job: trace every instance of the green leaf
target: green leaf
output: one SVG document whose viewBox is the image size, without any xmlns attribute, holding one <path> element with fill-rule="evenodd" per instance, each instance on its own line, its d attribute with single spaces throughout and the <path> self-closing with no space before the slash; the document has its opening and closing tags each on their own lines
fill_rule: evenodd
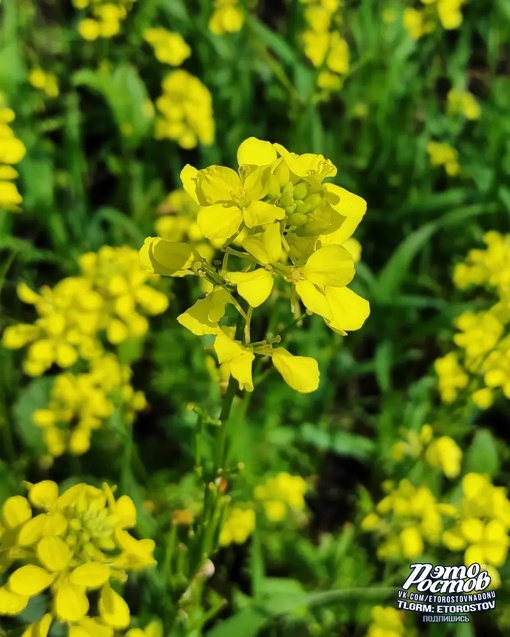
<svg viewBox="0 0 510 637">
<path fill-rule="evenodd" d="M 74 74 L 73 83 L 77 86 L 85 86 L 101 94 L 110 108 L 125 146 L 133 149 L 137 147 L 148 133 L 153 119 L 149 97 L 145 86 L 135 68 L 127 63 L 119 66 L 112 72 L 104 68 L 98 71 L 93 71 L 89 69 L 83 69 Z"/>
<path fill-rule="evenodd" d="M 395 593 L 397 589 L 391 588 L 376 588 L 364 589 L 335 590 L 315 593 L 289 594 L 285 593 L 275 593 L 265 599 L 261 603 L 250 606 L 220 624 L 207 633 L 206 637 L 237 637 L 241 635 L 245 637 L 255 637 L 259 632 L 271 619 L 292 613 L 304 606 L 318 606 L 336 603 L 350 603 L 354 601 L 383 600 Z"/>
<path fill-rule="evenodd" d="M 17 400 L 13 408 L 13 415 L 17 433 L 21 436 L 27 447 L 39 456 L 46 452 L 46 446 L 43 440 L 41 429 L 34 424 L 32 420 L 32 415 L 36 410 L 45 408 L 49 402 L 50 394 L 54 379 L 51 377 L 42 377 L 34 380 L 25 388 L 20 392 Z"/>
<path fill-rule="evenodd" d="M 466 471 L 487 474 L 494 477 L 500 470 L 500 465 L 499 456 L 495 439 L 490 431 L 486 429 L 481 429 L 476 432 L 470 447 L 466 454 L 465 463 Z"/>
</svg>

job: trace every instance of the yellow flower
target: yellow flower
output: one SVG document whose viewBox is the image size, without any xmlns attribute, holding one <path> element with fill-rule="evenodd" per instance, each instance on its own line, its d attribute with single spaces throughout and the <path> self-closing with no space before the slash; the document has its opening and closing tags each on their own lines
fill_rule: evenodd
<svg viewBox="0 0 510 637">
<path fill-rule="evenodd" d="M 146 29 L 144 33 L 144 38 L 154 49 L 155 56 L 160 62 L 174 66 L 180 66 L 191 54 L 191 49 L 187 44 L 179 33 L 169 31 L 162 27 Z"/>
<path fill-rule="evenodd" d="M 440 468 L 447 477 L 452 479 L 458 476 L 460 472 L 460 467 L 462 456 L 462 451 L 453 439 L 447 436 L 443 436 L 432 441 L 425 451 L 425 461 L 432 466 Z"/>
<path fill-rule="evenodd" d="M 16 186 L 12 181 L 18 177 L 18 172 L 11 166 L 20 162 L 25 155 L 26 149 L 23 143 L 15 136 L 13 131 L 9 125 L 15 118 L 15 114 L 11 109 L 4 106 L 4 101 L 3 96 L 0 92 L 0 209 L 16 212 L 20 210 L 19 206 L 22 202 L 22 198 Z"/>
<path fill-rule="evenodd" d="M 156 123 L 155 138 L 160 139 L 168 138 L 176 141 L 182 147 L 188 149 L 194 148 L 199 142 L 206 145 L 210 144 L 214 141 L 215 127 L 212 109 L 212 97 L 206 86 L 202 84 L 200 80 L 183 70 L 175 70 L 165 78 L 162 85 L 163 93 L 156 101 L 156 106 L 161 115 Z"/>
<path fill-rule="evenodd" d="M 374 606 L 371 612 L 372 616 L 372 622 L 367 633 L 366 637 L 404 637 L 406 630 L 403 622 L 402 613 L 394 608 L 390 607 Z"/>
<path fill-rule="evenodd" d="M 244 23 L 244 16 L 238 5 L 238 0 L 214 0 L 214 10 L 209 20 L 208 27 L 213 34 L 218 35 L 240 31 Z"/>
<path fill-rule="evenodd" d="M 161 622 L 158 620 L 154 620 L 147 625 L 144 629 L 138 628 L 133 628 L 127 631 L 124 637 L 163 637 L 163 628 Z"/>
<path fill-rule="evenodd" d="M 153 557 L 154 542 L 150 540 L 136 540 L 125 530 L 136 525 L 136 510 L 131 499 L 125 495 L 116 500 L 110 487 L 105 483 L 101 489 L 82 483 L 72 486 L 60 495 L 57 483 L 45 481 L 28 485 L 30 505 L 24 497 L 9 498 L 2 507 L 2 523 L 0 535 L 7 529 L 16 529 L 15 544 L 11 552 L 10 566 L 19 558 L 26 563 L 12 571 L 0 592 L 0 614 L 15 615 L 21 612 L 33 596 L 48 590 L 52 601 L 51 611 L 39 621 L 27 628 L 26 635 L 46 634 L 53 619 L 66 623 L 78 634 L 113 636 L 113 631 L 127 628 L 130 620 L 129 608 L 120 595 L 111 588 L 109 580 L 126 581 L 127 571 L 140 570 L 155 564 Z M 99 589 L 98 617 L 88 617 L 90 606 L 87 592 Z M 34 509 L 42 512 L 34 515 Z"/>
<path fill-rule="evenodd" d="M 224 547 L 233 543 L 240 544 L 245 543 L 255 528 L 255 513 L 253 509 L 249 508 L 234 507 L 229 510 L 221 531 L 219 541 L 220 546 Z"/>
<path fill-rule="evenodd" d="M 48 97 L 53 98 L 58 97 L 59 91 L 58 82 L 56 76 L 52 73 L 46 72 L 39 68 L 33 68 L 29 74 L 29 83 L 34 87 L 44 92 Z"/>
<path fill-rule="evenodd" d="M 448 93 L 447 97 L 448 107 L 448 112 L 452 114 L 461 114 L 470 120 L 476 120 L 480 118 L 481 114 L 481 108 L 474 95 L 467 91 L 462 91 L 455 89 L 451 89 Z"/>
<path fill-rule="evenodd" d="M 446 173 L 450 176 L 456 176 L 460 170 L 460 166 L 458 160 L 458 154 L 456 150 L 448 144 L 431 141 L 427 146 L 427 150 L 432 166 L 444 166 Z"/>
<path fill-rule="evenodd" d="M 304 496 L 307 489 L 307 485 L 304 479 L 300 476 L 294 476 L 282 471 L 274 477 L 269 479 L 262 484 L 255 487 L 254 494 L 254 498 L 262 503 L 266 517 L 272 522 L 280 522 L 284 520 L 291 510 L 302 511 L 305 507 L 305 503 Z"/>
</svg>

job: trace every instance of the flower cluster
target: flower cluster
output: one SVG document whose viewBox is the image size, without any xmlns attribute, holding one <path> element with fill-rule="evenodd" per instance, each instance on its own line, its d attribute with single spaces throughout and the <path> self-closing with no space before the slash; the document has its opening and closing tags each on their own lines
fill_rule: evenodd
<svg viewBox="0 0 510 637">
<path fill-rule="evenodd" d="M 318 86 L 329 91 L 341 88 L 342 76 L 346 74 L 349 69 L 349 51 L 348 44 L 342 36 L 340 30 L 342 26 L 341 0 L 300 0 L 306 5 L 305 12 L 306 28 L 302 35 L 305 54 L 315 68 L 320 70 L 318 77 Z"/>
<path fill-rule="evenodd" d="M 457 176 L 461 168 L 458 161 L 458 151 L 451 146 L 445 143 L 430 141 L 427 146 L 427 150 L 432 166 L 443 166 L 448 176 Z"/>
<path fill-rule="evenodd" d="M 5 106 L 2 94 L 0 92 L 0 209 L 6 209 L 12 211 L 19 211 L 19 204 L 23 201 L 13 180 L 18 177 L 18 173 L 13 166 L 21 161 L 26 153 L 26 149 L 24 145 L 15 135 L 9 124 L 16 118 L 13 110 Z"/>
<path fill-rule="evenodd" d="M 79 32 L 82 38 L 86 40 L 93 41 L 99 38 L 110 38 L 116 35 L 120 32 L 120 26 L 122 22 L 127 16 L 133 5 L 136 0 L 73 0 L 73 4 L 76 9 L 83 10 L 87 9 L 90 13 L 90 17 L 85 18 L 79 22 Z"/>
<path fill-rule="evenodd" d="M 392 448 L 392 454 L 394 459 L 399 462 L 408 457 L 415 459 L 422 457 L 429 466 L 440 469 L 445 476 L 451 479 L 455 478 L 459 475 L 461 468 L 462 450 L 452 438 L 448 436 L 442 436 L 435 438 L 432 427 L 426 423 L 419 432 L 412 430 L 407 431 L 406 435 L 404 440 L 397 441 Z"/>
<path fill-rule="evenodd" d="M 68 451 L 74 455 L 82 455 L 88 451 L 92 432 L 100 427 L 115 411 L 116 405 L 123 413 L 123 421 L 130 425 L 134 419 L 135 413 L 145 408 L 146 402 L 143 392 L 135 391 L 130 383 L 131 371 L 129 367 L 121 364 L 113 354 L 107 354 L 91 362 L 90 371 L 82 374 L 63 373 L 56 376 L 47 408 L 36 410 L 32 416 L 33 422 L 42 429 L 44 441 L 51 457 L 57 457 Z"/>
<path fill-rule="evenodd" d="M 447 105 L 448 113 L 455 115 L 461 115 L 470 120 L 476 120 L 480 118 L 481 114 L 481 109 L 480 105 L 473 94 L 468 91 L 463 91 L 456 89 L 452 89 L 448 92 L 447 99 Z"/>
<path fill-rule="evenodd" d="M 147 539 L 137 540 L 126 530 L 136 526 L 136 509 L 129 496 L 122 496 L 116 500 L 110 487 L 104 483 L 101 489 L 81 482 L 59 494 L 59 486 L 50 480 L 28 485 L 28 498 L 16 496 L 7 499 L 2 506 L 0 524 L 0 571 L 10 573 L 6 582 L 0 589 L 0 615 L 17 615 L 23 611 L 32 597 L 45 594 L 48 613 L 27 628 L 26 635 L 47 635 L 53 620 L 66 624 L 73 635 L 113 637 L 114 631 L 128 628 L 130 621 L 129 606 L 117 591 L 111 586 L 112 582 L 125 582 L 129 571 L 139 571 L 155 564 L 153 557 L 154 541 Z M 89 594 L 98 590 L 97 612 L 92 615 Z"/>
<path fill-rule="evenodd" d="M 54 98 L 59 96 L 59 90 L 58 81 L 56 75 L 50 72 L 45 71 L 40 68 L 33 68 L 29 74 L 29 83 L 35 88 L 43 92 L 48 98 Z"/>
<path fill-rule="evenodd" d="M 217 267 L 209 265 L 191 244 L 149 237 L 140 252 L 141 263 L 147 271 L 175 277 L 196 275 L 210 283 L 212 290 L 177 318 L 180 323 L 197 335 L 215 335 L 214 347 L 219 363 L 224 365 L 242 388 L 253 391 L 252 364 L 256 356 L 268 357 L 287 383 L 295 390 L 306 393 L 317 389 L 320 377 L 317 362 L 312 358 L 293 355 L 282 347 L 274 347 L 282 340 L 278 335 L 271 341 L 251 342 L 250 326 L 253 310 L 268 301 L 280 282 L 286 282 L 294 316 L 300 316 L 300 302 L 310 314 L 318 314 L 333 331 L 345 335 L 347 331 L 359 329 L 369 315 L 369 303 L 347 287 L 355 275 L 354 257 L 343 245 L 351 236 L 365 213 L 366 203 L 362 198 L 336 185 L 322 182 L 336 174 L 336 167 L 322 155 L 290 153 L 283 146 L 249 137 L 238 149 L 238 172 L 220 165 L 198 170 L 187 164 L 180 174 L 185 189 L 199 207 L 197 222 L 204 236 L 215 243 L 223 253 L 223 261 Z M 245 325 L 243 332 L 221 322 L 233 308 Z M 241 243 L 242 251 L 231 247 L 236 240 Z M 238 297 L 249 306 L 245 311 Z"/>
<path fill-rule="evenodd" d="M 256 520 L 254 508 L 243 508 L 239 506 L 233 506 L 227 512 L 221 531 L 219 539 L 219 545 L 225 547 L 231 544 L 244 544 L 255 529 L 255 522 Z"/>
<path fill-rule="evenodd" d="M 173 32 L 161 27 L 145 29 L 144 38 L 153 48 L 156 59 L 165 64 L 172 66 L 180 66 L 191 54 L 191 49 L 179 33 Z"/>
<path fill-rule="evenodd" d="M 265 516 L 272 522 L 281 522 L 288 516 L 291 511 L 302 511 L 305 507 L 305 502 L 304 495 L 307 489 L 307 485 L 304 479 L 300 476 L 282 472 L 262 484 L 256 486 L 254 492 L 254 499 L 262 504 Z"/>
<path fill-rule="evenodd" d="M 508 555 L 510 523 L 510 502 L 507 497 L 507 490 L 503 487 L 495 487 L 487 476 L 469 472 L 462 480 L 462 498 L 458 506 L 458 516 L 454 526 L 445 531 L 443 535 L 443 543 L 451 551 L 464 551 L 464 562 L 467 566 L 473 563 L 485 564 L 494 567 L 491 571 L 491 576 L 495 573 L 497 568 L 503 565 Z"/>
<path fill-rule="evenodd" d="M 362 531 L 378 533 L 380 540 L 378 555 L 383 559 L 418 559 L 430 547 L 444 547 L 451 552 L 463 552 L 464 565 L 468 566 L 474 562 L 488 565 L 494 588 L 500 583 L 498 569 L 506 560 L 510 543 L 510 503 L 505 487 L 495 487 L 486 475 L 470 472 L 462 477 L 462 495 L 457 503 L 439 501 L 426 486 L 415 487 L 406 479 L 395 485 L 391 482 L 385 485 L 388 494 L 376 505 L 374 512 L 368 514 L 361 522 Z"/>
<path fill-rule="evenodd" d="M 239 0 L 214 0 L 214 9 L 208 23 L 208 27 L 211 32 L 216 35 L 222 35 L 226 33 L 231 33 L 240 31 L 244 23 L 244 15 L 239 6 Z"/>
<path fill-rule="evenodd" d="M 139 267 L 136 251 L 127 247 L 113 248 L 105 245 L 96 253 L 90 252 L 81 256 L 79 262 L 83 276 L 65 278 L 52 288 L 44 285 L 38 294 L 23 283 L 18 286 L 18 296 L 24 302 L 33 305 L 38 315 L 33 324 L 20 324 L 8 327 L 4 331 L 2 342 L 6 348 L 17 349 L 30 345 L 23 365 L 25 373 L 32 376 L 41 375 L 54 364 L 64 368 L 72 367 L 79 358 L 89 361 L 100 355 L 103 349 L 100 337 L 103 333 L 111 344 L 119 344 L 131 337 L 139 338 L 148 331 L 148 322 L 145 314 L 153 315 L 163 313 L 168 305 L 167 296 L 152 287 L 153 278 Z"/>
<path fill-rule="evenodd" d="M 403 622 L 403 613 L 391 607 L 376 606 L 372 608 L 371 615 L 372 622 L 369 627 L 366 637 L 404 637 L 406 633 L 406 629 Z"/>
<path fill-rule="evenodd" d="M 206 145 L 213 143 L 215 132 L 215 125 L 212 108 L 212 97 L 210 92 L 200 80 L 183 69 L 179 69 L 169 74 L 162 82 L 163 93 L 155 102 L 160 115 L 156 123 L 155 135 L 157 139 L 167 139 L 175 140 L 182 148 L 189 149 L 196 147 L 198 143 Z"/>
<path fill-rule="evenodd" d="M 405 9 L 403 15 L 404 25 L 412 39 L 417 40 L 436 29 L 438 22 L 445 30 L 453 30 L 459 28 L 462 23 L 462 6 L 467 0 L 421 0 L 421 3 L 426 6 L 419 9 L 409 7 Z"/>
<path fill-rule="evenodd" d="M 374 532 L 379 536 L 377 554 L 381 559 L 390 560 L 413 559 L 422 555 L 426 545 L 436 546 L 440 545 L 443 531 L 443 515 L 456 516 L 456 506 L 440 503 L 429 488 L 425 486 L 415 487 L 409 480 L 403 479 L 397 486 L 390 482 L 384 485 L 388 491 L 387 495 L 376 505 L 375 512 L 369 514 L 362 520 L 361 527 L 363 531 Z"/>
<path fill-rule="evenodd" d="M 455 319 L 455 326 L 458 330 L 453 339 L 455 344 L 459 349 L 439 359 L 435 363 L 440 393 L 444 402 L 453 402 L 462 390 L 468 392 L 475 404 L 482 409 L 490 407 L 496 395 L 503 394 L 506 398 L 510 398 L 510 336 L 507 331 L 510 324 L 510 235 L 504 236 L 496 232 L 489 232 L 484 235 L 485 250 L 476 249 L 470 251 L 465 261 L 457 265 L 454 272 L 454 283 L 460 290 L 475 286 L 482 287 L 495 297 L 495 303 L 485 310 L 465 312 Z"/>
</svg>

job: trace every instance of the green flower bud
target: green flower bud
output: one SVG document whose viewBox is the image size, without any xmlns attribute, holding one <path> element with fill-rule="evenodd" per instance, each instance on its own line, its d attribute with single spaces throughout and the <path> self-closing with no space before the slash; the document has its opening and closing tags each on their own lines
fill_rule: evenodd
<svg viewBox="0 0 510 637">
<path fill-rule="evenodd" d="M 305 203 L 309 206 L 309 210 L 313 210 L 321 206 L 323 202 L 323 198 L 321 194 L 316 192 L 317 193 L 310 194 L 304 199 Z"/>
<path fill-rule="evenodd" d="M 288 192 L 283 192 L 278 202 L 281 207 L 286 208 L 292 205 L 294 201 L 292 194 Z"/>
<path fill-rule="evenodd" d="M 306 183 L 304 182 L 299 182 L 294 188 L 294 199 L 297 200 L 304 200 L 308 193 L 308 188 Z"/>
<path fill-rule="evenodd" d="M 304 214 L 297 212 L 288 217 L 288 221 L 289 225 L 297 227 L 303 226 L 307 221 L 307 216 Z"/>
</svg>

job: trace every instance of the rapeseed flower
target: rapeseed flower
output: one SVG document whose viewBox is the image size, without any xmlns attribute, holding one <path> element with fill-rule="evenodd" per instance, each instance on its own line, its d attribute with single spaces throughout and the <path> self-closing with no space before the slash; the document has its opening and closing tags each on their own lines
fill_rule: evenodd
<svg viewBox="0 0 510 637">
<path fill-rule="evenodd" d="M 473 94 L 468 91 L 463 91 L 455 89 L 451 89 L 448 93 L 447 98 L 447 104 L 448 112 L 454 115 L 462 115 L 470 120 L 476 120 L 480 118 L 481 114 L 481 107 Z"/>
<path fill-rule="evenodd" d="M 24 145 L 15 135 L 10 125 L 15 120 L 15 114 L 13 110 L 5 106 L 3 95 L 0 92 L 0 209 L 5 209 L 14 212 L 19 212 L 22 199 L 14 181 L 18 176 L 18 172 L 12 167 L 21 161 L 26 153 L 26 149 Z"/>
<path fill-rule="evenodd" d="M 153 48 L 155 56 L 160 62 L 174 66 L 180 66 L 191 54 L 191 49 L 187 44 L 179 33 L 172 32 L 162 27 L 145 29 L 144 38 Z"/>
<path fill-rule="evenodd" d="M 406 631 L 403 620 L 403 614 L 396 609 L 391 607 L 376 606 L 372 608 L 371 615 L 372 621 L 367 632 L 366 637 L 405 637 Z"/>
<path fill-rule="evenodd" d="M 219 543 L 220 547 L 225 547 L 231 544 L 244 544 L 253 532 L 255 528 L 256 517 L 253 508 L 243 508 L 239 506 L 234 506 L 228 510 L 220 532 Z"/>
<path fill-rule="evenodd" d="M 432 166 L 444 166 L 447 175 L 452 176 L 458 175 L 460 171 L 460 167 L 458 159 L 458 151 L 448 144 L 431 141 L 427 146 L 427 150 Z"/>
<path fill-rule="evenodd" d="M 300 476 L 294 476 L 285 472 L 281 472 L 274 477 L 255 487 L 254 492 L 254 499 L 262 504 L 263 509 L 266 516 L 271 522 L 281 522 L 293 512 L 305 510 L 305 501 L 304 496 L 307 489 L 307 485 L 304 479 Z"/>
<path fill-rule="evenodd" d="M 176 141 L 182 148 L 189 149 L 196 147 L 198 143 L 206 145 L 210 144 L 214 141 L 215 127 L 212 106 L 212 96 L 207 88 L 198 78 L 183 70 L 179 69 L 169 74 L 163 81 L 162 85 L 163 93 L 156 101 L 156 106 L 161 115 L 156 124 L 155 135 L 158 140 L 166 138 Z"/>
<path fill-rule="evenodd" d="M 47 615 L 27 628 L 27 635 L 46 634 L 54 619 L 67 625 L 71 635 L 80 635 L 113 637 L 114 631 L 128 628 L 130 621 L 130 611 L 125 601 L 110 585 L 110 581 L 125 582 L 129 571 L 139 571 L 155 564 L 153 557 L 154 544 L 152 540 L 137 540 L 126 531 L 136 525 L 136 509 L 129 496 L 122 496 L 116 500 L 110 487 L 106 484 L 99 488 L 84 483 L 76 484 L 60 494 L 58 484 L 48 480 L 33 484 L 27 483 L 28 499 L 17 495 L 3 503 L 0 530 L 3 547 L 2 567 L 11 571 L 5 584 L 0 589 L 0 615 L 16 615 L 22 612 L 32 597 L 45 593 L 49 603 Z M 99 591 L 98 616 L 89 617 L 90 605 L 88 591 Z"/>
<path fill-rule="evenodd" d="M 32 416 L 33 422 L 42 429 L 44 441 L 51 456 L 57 457 L 68 451 L 74 455 L 82 455 L 88 451 L 92 433 L 103 425 L 114 412 L 117 406 L 123 413 L 123 419 L 128 425 L 132 422 L 136 413 L 146 406 L 144 394 L 134 390 L 130 383 L 131 371 L 127 366 L 121 365 L 112 353 L 92 361 L 89 372 L 75 375 L 68 373 L 56 376 L 47 407 L 35 411 Z"/>
<path fill-rule="evenodd" d="M 239 0 L 214 0 L 214 9 L 208 23 L 208 27 L 211 32 L 216 35 L 221 35 L 228 33 L 238 32 L 242 29 L 244 22 L 244 15 L 239 6 Z"/>
<path fill-rule="evenodd" d="M 94 41 L 100 38 L 110 38 L 120 33 L 121 28 L 121 24 L 126 18 L 133 5 L 136 0 L 72 0 L 76 9 L 90 9 L 90 16 L 81 20 L 78 26 L 78 30 L 82 38 L 89 41 Z"/>
<path fill-rule="evenodd" d="M 29 83 L 35 88 L 45 93 L 46 97 L 53 98 L 58 97 L 59 91 L 58 81 L 56 75 L 39 68 L 33 68 L 29 74 Z"/>
</svg>

